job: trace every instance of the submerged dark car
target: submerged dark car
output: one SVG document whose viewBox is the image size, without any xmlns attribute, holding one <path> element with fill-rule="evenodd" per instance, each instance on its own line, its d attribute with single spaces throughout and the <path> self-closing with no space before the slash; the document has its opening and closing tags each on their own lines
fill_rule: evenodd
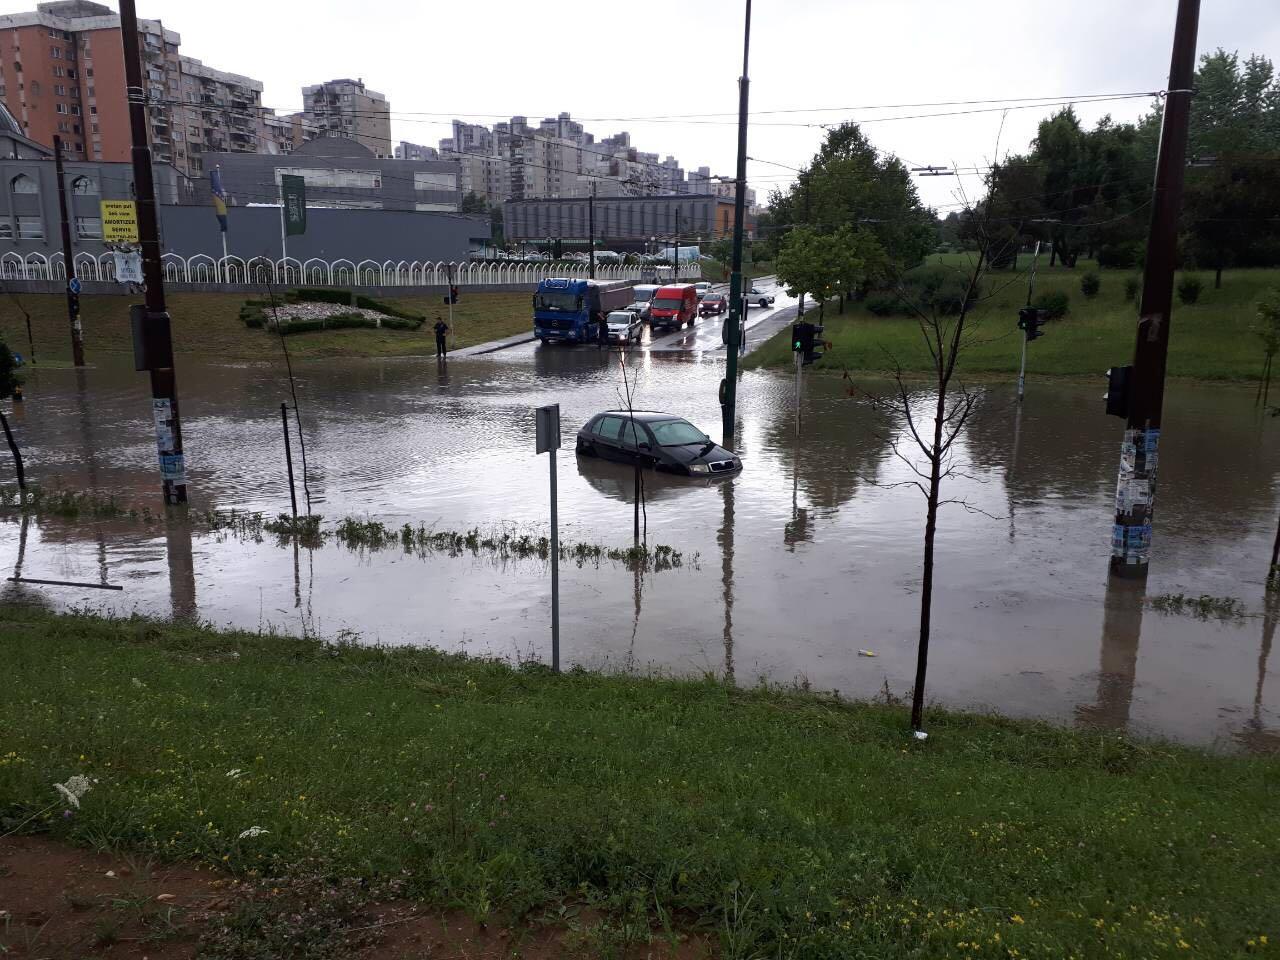
<svg viewBox="0 0 1280 960">
<path fill-rule="evenodd" d="M 579 455 L 594 456 L 617 462 L 636 463 L 662 471 L 700 477 L 728 474 L 741 469 L 741 460 L 733 453 L 721 447 L 686 420 L 666 413 L 642 411 L 611 410 L 595 415 L 577 434 L 576 451 Z"/>
</svg>

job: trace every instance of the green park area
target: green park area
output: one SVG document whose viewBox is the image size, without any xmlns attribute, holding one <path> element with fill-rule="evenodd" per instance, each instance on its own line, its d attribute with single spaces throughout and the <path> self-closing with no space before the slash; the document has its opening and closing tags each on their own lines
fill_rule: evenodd
<svg viewBox="0 0 1280 960">
<path fill-rule="evenodd" d="M 1028 376 L 1075 376 L 1100 378 L 1110 366 L 1131 362 L 1136 338 L 1137 302 L 1129 293 L 1142 278 L 1134 271 L 1100 270 L 1082 259 L 1075 269 L 1039 266 L 1035 286 L 1036 300 L 1066 297 L 1068 313 L 1045 324 L 1043 336 L 1028 344 Z M 1175 294 L 1170 341 L 1169 374 L 1173 377 L 1215 380 L 1257 380 L 1264 367 L 1263 341 L 1255 332 L 1258 302 L 1268 289 L 1280 287 L 1280 269 L 1225 270 L 1221 289 L 1214 289 L 1212 273 L 1179 274 L 1178 282 L 1191 275 L 1202 282 L 1197 302 L 1183 304 Z M 814 369 L 885 372 L 899 365 L 907 373 L 925 373 L 933 367 L 919 324 L 899 298 L 887 290 L 847 304 L 842 314 L 836 300 L 825 305 L 823 339 L 833 344 Z M 966 320 L 968 345 L 960 353 L 958 376 L 1017 375 L 1024 335 L 1017 329 L 1018 309 L 1026 304 L 1028 255 L 1023 256 L 1020 271 L 999 270 L 984 274 L 981 298 Z M 783 331 L 746 360 L 747 367 L 788 367 L 793 363 L 789 331 Z M 933 256 L 923 270 L 942 276 L 966 277 L 967 254 Z M 1091 274 L 1101 282 L 1096 294 L 1086 297 L 1081 282 Z M 817 323 L 819 310 L 810 298 L 805 318 Z"/>
<path fill-rule="evenodd" d="M 588 956 L 853 957 L 1082 957 L 1265 956 L 1280 934 L 1275 809 L 1280 773 L 1276 758 L 1238 758 L 1103 733 L 959 713 L 929 713 L 927 742 L 910 738 L 904 705 L 855 703 L 806 691 L 571 671 L 559 676 L 536 664 L 514 666 L 419 649 L 383 649 L 147 621 L 61 616 L 13 603 L 0 609 L 7 668 L 0 677 L 0 830 L 6 835 L 41 833 L 70 845 L 129 854 L 135 862 L 203 864 L 270 893 L 226 908 L 208 956 L 330 956 L 359 903 L 387 889 L 511 933 L 512 956 L 531 929 L 577 930 Z M 666 951 L 674 943 L 703 943 L 708 952 Z"/>
<path fill-rule="evenodd" d="M 264 329 L 247 327 L 239 315 L 248 294 L 171 293 L 168 298 L 176 357 L 210 362 L 268 360 L 280 356 L 281 340 Z M 330 329 L 289 336 L 288 347 L 292 357 L 403 356 L 434 354 L 433 324 L 437 315 L 449 318 L 443 295 L 386 298 L 385 303 L 399 311 L 428 318 L 417 330 Z M 70 363 L 71 351 L 66 301 L 64 296 L 20 294 L 0 299 L 0 339 L 21 354 L 29 353 L 25 313 L 29 313 L 37 360 L 42 363 Z M 525 332 L 531 328 L 530 299 L 526 294 L 464 292 L 453 312 L 455 349 Z M 90 363 L 101 357 L 133 356 L 128 307 L 138 300 L 125 296 L 85 296 L 80 299 L 86 354 Z"/>
</svg>

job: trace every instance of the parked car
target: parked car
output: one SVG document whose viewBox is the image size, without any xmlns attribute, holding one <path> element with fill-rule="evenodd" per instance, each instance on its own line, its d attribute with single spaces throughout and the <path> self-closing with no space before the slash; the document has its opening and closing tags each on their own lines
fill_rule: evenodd
<svg viewBox="0 0 1280 960">
<path fill-rule="evenodd" d="M 613 342 L 628 343 L 634 340 L 638 342 L 641 338 L 642 324 L 640 317 L 634 312 L 629 310 L 617 310 L 609 313 L 606 318 L 609 340 Z"/>
<path fill-rule="evenodd" d="M 699 305 L 699 313 L 700 317 L 719 316 L 728 310 L 728 299 L 726 295 L 717 293 L 709 293 L 704 297 Z"/>
<path fill-rule="evenodd" d="M 637 315 L 643 321 L 648 321 L 650 313 L 650 303 L 647 301 L 636 301 L 622 308 Z"/>
<path fill-rule="evenodd" d="M 683 418 L 661 412 L 643 411 L 609 410 L 592 417 L 577 434 L 576 453 L 583 456 L 595 456 L 618 462 L 635 463 L 661 471 L 691 476 L 729 475 L 741 469 L 741 460 L 734 453 L 719 446 L 704 433 Z"/>
<path fill-rule="evenodd" d="M 769 307 L 773 305 L 776 298 L 776 294 L 763 291 L 752 285 L 749 290 L 747 297 L 750 302 L 754 303 L 763 308 Z"/>
<path fill-rule="evenodd" d="M 711 283 L 704 281 L 697 282 L 693 285 L 697 293 L 698 300 L 701 301 L 710 293 L 711 287 Z"/>
</svg>

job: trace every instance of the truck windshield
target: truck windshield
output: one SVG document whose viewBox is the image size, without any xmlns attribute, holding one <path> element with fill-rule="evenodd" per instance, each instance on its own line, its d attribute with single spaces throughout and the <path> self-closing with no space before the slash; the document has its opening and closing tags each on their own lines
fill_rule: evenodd
<svg viewBox="0 0 1280 960">
<path fill-rule="evenodd" d="M 544 291 L 537 294 L 538 309 L 568 311 L 573 312 L 578 310 L 578 299 L 575 294 L 563 291 Z"/>
<path fill-rule="evenodd" d="M 651 307 L 655 309 L 668 310 L 679 310 L 682 306 L 682 300 L 673 298 L 656 298 L 651 301 Z"/>
</svg>

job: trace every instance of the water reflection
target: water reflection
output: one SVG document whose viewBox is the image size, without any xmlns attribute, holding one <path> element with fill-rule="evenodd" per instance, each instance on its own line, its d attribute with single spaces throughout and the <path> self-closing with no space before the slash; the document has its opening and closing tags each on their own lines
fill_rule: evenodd
<svg viewBox="0 0 1280 960">
<path fill-rule="evenodd" d="M 1257 662 L 1256 684 L 1253 699 L 1251 716 L 1234 736 L 1237 743 L 1252 752 L 1274 754 L 1280 754 L 1280 729 L 1269 729 L 1263 717 L 1264 691 L 1269 658 L 1272 648 L 1277 624 L 1280 620 L 1280 592 L 1268 590 L 1265 595 L 1265 603 L 1260 650 Z"/>
<path fill-rule="evenodd" d="M 169 581 L 171 616 L 176 621 L 195 621 L 197 617 L 196 587 L 192 546 L 192 530 L 184 510 L 169 508 L 165 514 L 165 541 Z"/>
<path fill-rule="evenodd" d="M 723 518 L 717 539 L 722 553 L 721 576 L 723 611 L 723 621 L 724 675 L 726 682 L 733 683 L 735 678 L 733 624 L 734 590 L 734 536 L 735 512 L 734 508 L 735 486 L 732 480 L 722 483 L 721 492 L 723 500 Z"/>
<path fill-rule="evenodd" d="M 1123 731 L 1128 727 L 1133 699 L 1146 592 L 1146 582 L 1107 577 L 1099 666 L 1095 699 L 1093 703 L 1078 705 L 1076 711 L 1077 721 L 1084 725 L 1106 730 Z"/>
</svg>

